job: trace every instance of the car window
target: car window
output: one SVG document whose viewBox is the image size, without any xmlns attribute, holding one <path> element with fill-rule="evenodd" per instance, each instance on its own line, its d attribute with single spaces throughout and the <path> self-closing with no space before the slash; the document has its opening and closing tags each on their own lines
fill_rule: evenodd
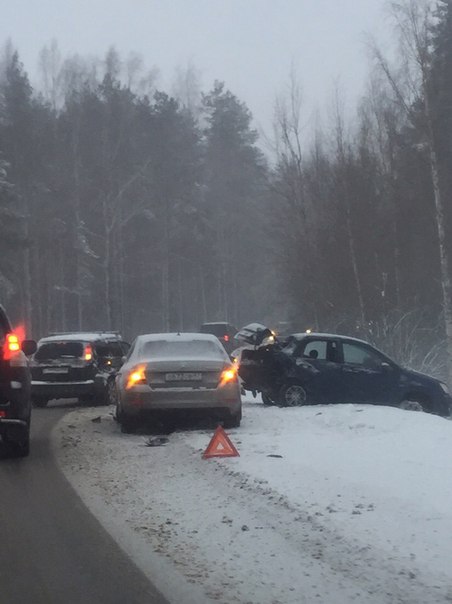
<svg viewBox="0 0 452 604">
<path fill-rule="evenodd" d="M 382 359 L 377 353 L 372 351 L 366 347 L 358 344 L 344 343 L 342 344 L 343 350 L 344 363 L 366 366 L 374 366 L 381 365 Z"/>
<path fill-rule="evenodd" d="M 123 351 L 119 342 L 98 342 L 95 346 L 95 350 L 99 357 L 123 357 Z"/>
<path fill-rule="evenodd" d="M 145 342 L 144 343 L 141 350 L 142 355 L 146 357 L 172 357 L 209 356 L 223 356 L 223 350 L 219 342 L 217 345 L 214 341 L 208 340 L 154 340 Z"/>
<path fill-rule="evenodd" d="M 35 354 L 34 358 L 39 361 L 48 360 L 53 360 L 61 358 L 78 358 L 82 357 L 84 349 L 84 345 L 82 342 L 66 341 L 59 341 L 57 342 L 49 342 L 41 344 Z"/>
<path fill-rule="evenodd" d="M 236 334 L 238 330 L 229 324 L 225 323 L 220 323 L 216 324 L 205 324 L 201 326 L 200 331 L 201 333 L 205 333 L 214 335 L 220 338 L 226 336 L 232 337 Z"/>
<path fill-rule="evenodd" d="M 121 341 L 120 343 L 122 351 L 122 355 L 124 356 L 128 356 L 129 351 L 131 347 L 131 345 L 127 342 Z"/>
<path fill-rule="evenodd" d="M 315 359 L 324 361 L 327 360 L 327 341 L 323 340 L 314 340 L 308 342 L 304 348 L 303 352 L 303 356 L 307 358 Z"/>
</svg>

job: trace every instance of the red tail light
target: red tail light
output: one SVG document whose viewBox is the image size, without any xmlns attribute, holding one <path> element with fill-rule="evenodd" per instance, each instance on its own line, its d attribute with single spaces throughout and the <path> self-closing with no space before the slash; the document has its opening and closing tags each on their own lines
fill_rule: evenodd
<svg viewBox="0 0 452 604">
<path fill-rule="evenodd" d="M 4 348 L 4 359 L 7 360 L 11 359 L 13 355 L 21 350 L 20 341 L 18 335 L 14 333 L 9 333 L 11 334 L 7 334 L 5 343 Z"/>
<path fill-rule="evenodd" d="M 225 342 L 229 342 L 229 334 L 228 336 L 227 334 L 223 336 L 223 338 Z"/>
<path fill-rule="evenodd" d="M 85 347 L 83 357 L 85 361 L 91 361 L 93 357 L 93 350 L 91 345 L 89 344 L 88 343 Z"/>
<path fill-rule="evenodd" d="M 237 369 L 236 365 L 226 369 L 222 372 L 220 380 L 220 386 L 222 386 L 229 382 L 237 380 Z"/>
<path fill-rule="evenodd" d="M 129 389 L 139 384 L 146 384 L 146 365 L 137 366 L 129 375 L 127 382 L 126 389 Z"/>
</svg>

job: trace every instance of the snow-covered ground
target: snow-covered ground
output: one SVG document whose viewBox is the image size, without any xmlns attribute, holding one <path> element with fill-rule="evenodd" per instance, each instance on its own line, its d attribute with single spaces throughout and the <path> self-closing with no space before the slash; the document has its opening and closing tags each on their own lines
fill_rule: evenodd
<svg viewBox="0 0 452 604">
<path fill-rule="evenodd" d="M 67 415 L 54 431 L 55 446 L 61 467 L 82 498 L 135 561 L 170 600 L 181 604 L 209 602 L 270 604 L 415 603 L 430 604 L 452 601 L 452 422 L 433 416 L 390 408 L 350 405 L 320 406 L 290 409 L 268 408 L 250 399 L 245 401 L 242 427 L 228 432 L 240 452 L 240 458 L 201 459 L 213 430 L 191 430 L 170 434 L 167 446 L 146 447 L 147 435 L 122 435 L 112 417 L 112 409 L 79 409 Z"/>
</svg>

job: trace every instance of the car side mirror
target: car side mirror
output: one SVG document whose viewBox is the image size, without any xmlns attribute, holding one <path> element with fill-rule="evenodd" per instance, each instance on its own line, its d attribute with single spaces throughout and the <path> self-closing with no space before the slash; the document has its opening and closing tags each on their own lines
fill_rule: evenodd
<svg viewBox="0 0 452 604">
<path fill-rule="evenodd" d="M 26 356 L 30 356 L 34 354 L 37 350 L 37 345 L 36 341 L 32 340 L 24 340 L 21 345 L 22 350 Z"/>
<path fill-rule="evenodd" d="M 124 364 L 127 358 L 126 356 L 122 356 L 121 359 L 121 363 Z"/>
</svg>

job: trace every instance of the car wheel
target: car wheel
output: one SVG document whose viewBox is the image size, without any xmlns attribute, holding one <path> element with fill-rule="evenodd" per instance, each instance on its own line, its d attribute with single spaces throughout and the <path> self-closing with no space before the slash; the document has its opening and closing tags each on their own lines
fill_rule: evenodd
<svg viewBox="0 0 452 604">
<path fill-rule="evenodd" d="M 404 410 L 422 412 L 429 412 L 429 405 L 428 401 L 424 396 L 415 394 L 410 394 L 399 404 L 399 408 Z"/>
<path fill-rule="evenodd" d="M 46 407 L 49 401 L 47 399 L 37 398 L 33 398 L 32 400 L 33 406 L 38 408 L 42 408 Z"/>
<path fill-rule="evenodd" d="M 240 427 L 241 420 L 242 418 L 242 414 L 240 410 L 239 412 L 233 415 L 226 416 L 223 421 L 223 427 L 227 429 L 235 428 Z"/>
<path fill-rule="evenodd" d="M 300 406 L 306 404 L 307 400 L 307 394 L 305 388 L 301 384 L 295 383 L 284 384 L 281 389 L 280 394 L 280 404 L 285 407 L 291 407 Z"/>
<path fill-rule="evenodd" d="M 17 458 L 27 457 L 30 452 L 30 431 L 29 426 L 25 435 L 19 440 L 13 440 L 6 437 L 4 440 L 6 447 L 8 456 L 12 457 Z"/>
<path fill-rule="evenodd" d="M 277 403 L 276 398 L 272 396 L 267 393 L 261 393 L 261 395 L 262 401 L 264 405 L 269 406 L 276 405 Z"/>
<path fill-rule="evenodd" d="M 118 419 L 118 420 L 120 424 L 121 433 L 127 434 L 131 434 L 135 433 L 138 427 L 138 422 L 136 418 L 133 418 L 127 417 L 122 414 L 120 419 Z"/>
<path fill-rule="evenodd" d="M 115 380 L 111 378 L 110 378 L 107 383 L 106 385 L 104 399 L 104 404 L 108 406 L 111 405 L 116 405 L 116 389 Z"/>
</svg>

